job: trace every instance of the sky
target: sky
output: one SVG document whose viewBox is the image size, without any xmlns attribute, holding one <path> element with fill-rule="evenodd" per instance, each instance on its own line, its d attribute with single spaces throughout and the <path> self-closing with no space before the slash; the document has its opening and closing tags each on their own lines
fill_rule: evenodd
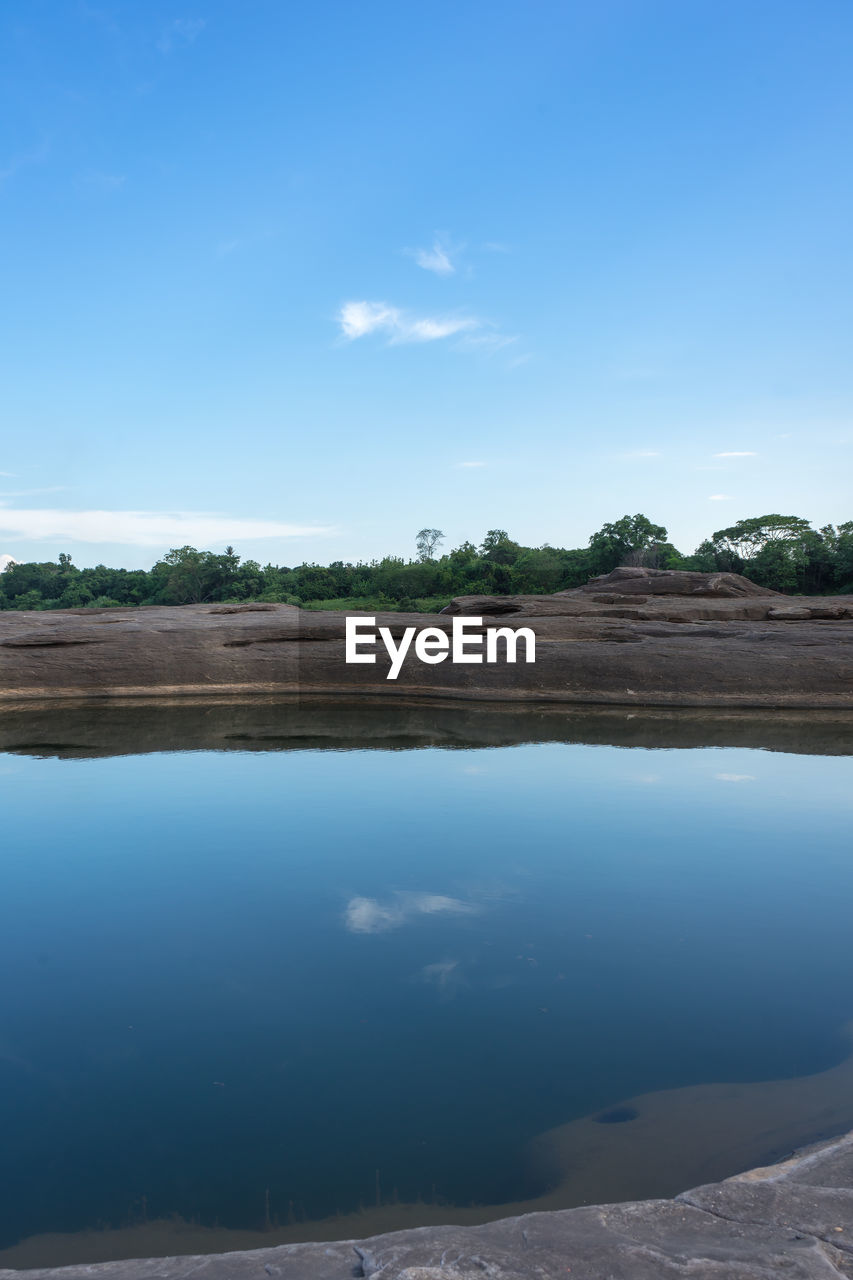
<svg viewBox="0 0 853 1280">
<path fill-rule="evenodd" d="M 817 526 L 853 519 L 853 258 L 852 254 L 853 8 L 847 0 L 431 0 L 298 3 L 294 0 L 6 0 L 0 9 L 0 556 L 143 568 L 183 544 L 278 564 L 415 556 L 415 535 L 424 525 L 445 531 L 444 550 L 499 526 L 524 545 L 582 546 L 601 524 L 638 511 L 664 526 L 682 552 L 741 518 L 773 512 L 805 516 Z"/>
</svg>

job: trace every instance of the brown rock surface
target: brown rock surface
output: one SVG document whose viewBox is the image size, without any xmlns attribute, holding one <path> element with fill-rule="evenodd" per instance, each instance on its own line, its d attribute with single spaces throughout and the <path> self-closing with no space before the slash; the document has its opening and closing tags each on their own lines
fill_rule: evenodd
<svg viewBox="0 0 853 1280">
<path fill-rule="evenodd" d="M 591 580 L 581 588 L 576 589 L 577 593 L 587 594 L 614 589 L 629 594 L 671 595 L 725 598 L 760 597 L 778 597 L 779 593 L 760 586 L 741 575 L 726 572 L 708 573 L 623 566 Z M 560 593 L 566 596 L 576 591 Z"/>
<path fill-rule="evenodd" d="M 483 626 L 528 626 L 536 636 L 536 663 L 423 664 L 410 651 L 397 680 L 386 679 L 390 663 L 382 643 L 376 645 L 376 665 L 347 665 L 343 648 L 346 616 L 343 612 L 309 612 L 285 605 L 204 605 L 123 609 L 0 613 L 0 704 L 34 700 L 314 694 L 697 707 L 853 708 L 853 597 L 795 598 L 741 591 L 736 575 L 666 574 L 662 571 L 622 570 L 580 590 L 544 596 L 460 597 L 442 615 L 373 614 L 397 641 L 406 627 L 435 627 L 450 633 L 455 616 L 483 617 Z M 641 595 L 603 589 L 642 582 Z"/>
</svg>

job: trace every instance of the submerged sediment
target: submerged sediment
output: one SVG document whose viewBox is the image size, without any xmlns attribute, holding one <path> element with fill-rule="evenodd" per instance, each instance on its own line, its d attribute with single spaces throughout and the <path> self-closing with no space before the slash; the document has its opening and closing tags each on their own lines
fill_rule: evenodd
<svg viewBox="0 0 853 1280">
<path fill-rule="evenodd" d="M 693 1280 L 768 1280 L 781 1274 L 797 1280 L 836 1280 L 853 1275 L 853 1136 L 853 1132 L 793 1154 L 780 1163 L 759 1168 L 667 1198 L 525 1213 L 479 1225 L 439 1225 L 400 1230 L 365 1238 L 291 1244 L 213 1254 L 139 1258 L 28 1271 L 0 1270 L 0 1280 L 26 1275 L 33 1280 L 184 1280 L 192 1276 L 215 1280 L 279 1277 L 283 1280 L 340 1280 L 351 1277 L 381 1277 L 387 1280 L 564 1280 L 568 1274 L 588 1280 L 657 1280 L 686 1276 Z"/>
<path fill-rule="evenodd" d="M 265 1227 L 242 1229 L 203 1226 L 177 1217 L 136 1222 L 128 1227 L 35 1236 L 0 1252 L 0 1280 L 10 1280 L 24 1269 L 31 1280 L 131 1280 L 148 1276 L 171 1280 L 198 1274 L 211 1277 L 273 1275 L 323 1280 L 358 1274 L 359 1258 L 373 1260 L 363 1274 L 391 1280 L 466 1280 L 475 1275 L 551 1278 L 583 1264 L 585 1280 L 666 1275 L 746 1280 L 774 1275 L 777 1264 L 788 1274 L 808 1277 L 834 1273 L 808 1269 L 820 1255 L 814 1240 L 853 1250 L 853 1053 L 818 1074 L 770 1081 L 695 1085 L 637 1095 L 603 1111 L 548 1130 L 530 1143 L 524 1159 L 531 1179 L 548 1189 L 532 1198 L 504 1204 L 405 1203 L 379 1198 L 374 1207 L 319 1220 L 278 1223 L 267 1194 Z M 686 1205 L 717 1216 L 722 1205 L 732 1231 L 721 1236 L 719 1226 L 683 1212 Z M 660 1271 L 633 1270 L 653 1243 Z M 468 1264 L 481 1257 L 486 1265 L 478 1271 L 447 1265 L 456 1255 Z M 792 1150 L 838 1131 L 848 1136 L 811 1145 L 791 1159 Z M 843 1029 L 848 1045 L 853 1039 L 852 1024 Z M 699 1190 L 678 1194 L 687 1183 Z M 813 1254 L 802 1242 L 811 1237 Z M 683 1256 L 687 1243 L 696 1253 Z"/>
<path fill-rule="evenodd" d="M 828 709 L 853 708 L 853 596 L 794 598 L 766 592 L 735 576 L 620 570 L 581 589 L 544 596 L 462 597 L 440 615 L 390 613 L 369 615 L 398 642 L 406 628 L 432 627 L 450 634 L 455 619 L 482 617 L 482 630 L 495 626 L 528 627 L 535 635 L 536 662 L 424 663 L 410 650 L 396 679 L 389 679 L 390 659 L 380 644 L 373 664 L 347 664 L 345 652 L 345 619 L 365 615 L 307 611 L 283 604 L 204 605 L 2 613 L 0 617 L 0 704 L 76 699 L 236 697 L 289 694 L 678 707 Z"/>
</svg>

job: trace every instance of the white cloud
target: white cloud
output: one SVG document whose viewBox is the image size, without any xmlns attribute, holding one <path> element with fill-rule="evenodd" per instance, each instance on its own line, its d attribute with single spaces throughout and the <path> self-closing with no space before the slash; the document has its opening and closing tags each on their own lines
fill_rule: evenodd
<svg viewBox="0 0 853 1280">
<path fill-rule="evenodd" d="M 450 336 L 477 327 L 478 321 L 468 318 L 434 318 L 427 317 L 415 319 L 409 322 L 404 322 L 404 327 L 395 340 L 400 341 L 429 341 Z"/>
<path fill-rule="evenodd" d="M 730 495 L 720 494 L 709 495 L 708 501 L 728 501 L 732 500 Z"/>
<path fill-rule="evenodd" d="M 645 449 L 639 449 L 619 455 L 624 459 L 637 459 L 652 458 L 661 456 L 660 451 Z"/>
<path fill-rule="evenodd" d="M 737 783 L 755 780 L 755 775 L 750 775 L 723 773 L 715 774 L 716 779 L 724 782 Z"/>
<path fill-rule="evenodd" d="M 488 465 L 483 461 L 464 461 L 454 464 L 457 469 L 468 469 L 483 468 Z"/>
<path fill-rule="evenodd" d="M 477 908 L 460 900 L 441 895 L 407 892 L 397 892 L 392 899 L 383 903 L 374 898 L 356 897 L 350 900 L 344 912 L 345 927 L 350 931 L 357 933 L 378 933 L 400 927 L 412 919 L 422 915 L 443 914 L 472 914 Z"/>
<path fill-rule="evenodd" d="M 186 47 L 193 44 L 206 26 L 206 21 L 200 18 L 196 19 L 176 18 L 167 24 L 163 29 L 157 43 L 157 48 L 161 53 L 168 54 L 177 48 Z"/>
<path fill-rule="evenodd" d="M 500 350 L 518 341 L 518 335 L 504 335 L 495 332 L 464 334 L 459 342 L 460 346 L 473 349 L 478 349 L 490 353 Z"/>
<path fill-rule="evenodd" d="M 11 564 L 16 562 L 14 558 L 10 554 L 4 553 L 0 555 L 0 574 Z"/>
<path fill-rule="evenodd" d="M 345 337 L 352 340 L 366 335 L 376 330 L 393 326 L 399 314 L 397 310 L 380 303 L 363 302 L 346 302 L 340 310 L 338 319 Z"/>
<path fill-rule="evenodd" d="M 111 543 L 152 547 L 194 545 L 207 546 L 259 538 L 294 537 L 329 534 L 334 530 L 329 526 L 304 526 L 269 520 L 234 518 L 217 513 L 179 512 L 36 509 L 16 509 L 0 507 L 0 533 L 22 539 L 58 538 L 94 543 Z"/>
<path fill-rule="evenodd" d="M 713 456 L 719 458 L 729 458 L 752 457 L 758 456 L 755 451 L 725 451 L 714 454 Z"/>
<path fill-rule="evenodd" d="M 353 340 L 378 332 L 385 333 L 392 344 L 426 342 L 444 338 L 480 327 L 480 321 L 470 317 L 417 317 L 383 302 L 351 301 L 343 304 L 337 316 L 344 337 Z"/>
<path fill-rule="evenodd" d="M 437 238 L 431 250 L 419 249 L 413 251 L 413 256 L 417 265 L 424 269 L 439 275 L 449 275 L 454 273 L 456 269 L 450 255 L 451 250 L 443 245 Z"/>
</svg>

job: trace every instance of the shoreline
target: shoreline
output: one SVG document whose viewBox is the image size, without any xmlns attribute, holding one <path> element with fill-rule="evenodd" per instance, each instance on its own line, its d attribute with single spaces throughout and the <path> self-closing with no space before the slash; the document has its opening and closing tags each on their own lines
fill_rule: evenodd
<svg viewBox="0 0 853 1280">
<path fill-rule="evenodd" d="M 850 1131 L 850 1228 L 853 1232 L 853 1023 L 842 1028 L 851 1051 L 837 1064 L 817 1074 L 771 1081 L 710 1083 L 656 1091 L 621 1100 L 611 1108 L 545 1131 L 527 1144 L 524 1159 L 539 1180 L 551 1182 L 550 1189 L 530 1199 L 490 1205 L 459 1206 L 446 1203 L 385 1203 L 332 1217 L 253 1229 L 207 1227 L 175 1216 L 116 1228 L 32 1236 L 0 1252 L 0 1280 L 22 1275 L 70 1280 L 87 1275 L 124 1278 L 138 1275 L 131 1258 L 165 1256 L 175 1267 L 190 1259 L 258 1258 L 257 1251 L 314 1248 L 380 1234 L 412 1232 L 427 1238 L 434 1230 L 485 1228 L 532 1215 L 560 1218 L 605 1205 L 655 1204 L 681 1198 L 683 1187 L 753 1177 L 755 1170 L 836 1133 Z M 182 1275 L 179 1269 L 154 1271 L 157 1276 Z M 601 1118 L 622 1113 L 626 1118 L 613 1124 Z"/>
<path fill-rule="evenodd" d="M 142 1254 L 101 1262 L 0 1270 L 0 1280 L 184 1280 L 202 1274 L 209 1280 L 242 1280 L 261 1275 L 293 1280 L 340 1280 L 340 1276 L 381 1277 L 385 1280 L 475 1280 L 484 1274 L 498 1280 L 561 1280 L 576 1269 L 587 1280 L 657 1280 L 662 1276 L 709 1280 L 764 1280 L 781 1272 L 801 1280 L 824 1280 L 848 1275 L 853 1245 L 853 1131 L 789 1153 L 775 1164 L 757 1166 L 719 1182 L 700 1185 L 672 1197 L 530 1212 L 469 1226 L 448 1224 L 446 1212 L 436 1225 L 407 1226 L 398 1220 L 398 1229 L 366 1237 L 331 1238 L 318 1235 L 310 1242 L 274 1244 L 267 1233 L 256 1244 L 234 1240 L 228 1252 Z M 165 1243 L 197 1243 L 199 1228 L 172 1222 Z M 151 1226 L 140 1228 L 151 1241 Z"/>
<path fill-rule="evenodd" d="M 729 747 L 824 755 L 853 755 L 853 709 L 662 708 L 489 700 L 465 701 L 436 697 L 426 698 L 314 695 L 243 697 L 233 694 L 221 697 L 37 700 L 0 704 L 0 752 L 71 759 L 177 751 L 234 751 L 448 749 L 483 749 L 547 742 L 655 749 Z"/>
</svg>

